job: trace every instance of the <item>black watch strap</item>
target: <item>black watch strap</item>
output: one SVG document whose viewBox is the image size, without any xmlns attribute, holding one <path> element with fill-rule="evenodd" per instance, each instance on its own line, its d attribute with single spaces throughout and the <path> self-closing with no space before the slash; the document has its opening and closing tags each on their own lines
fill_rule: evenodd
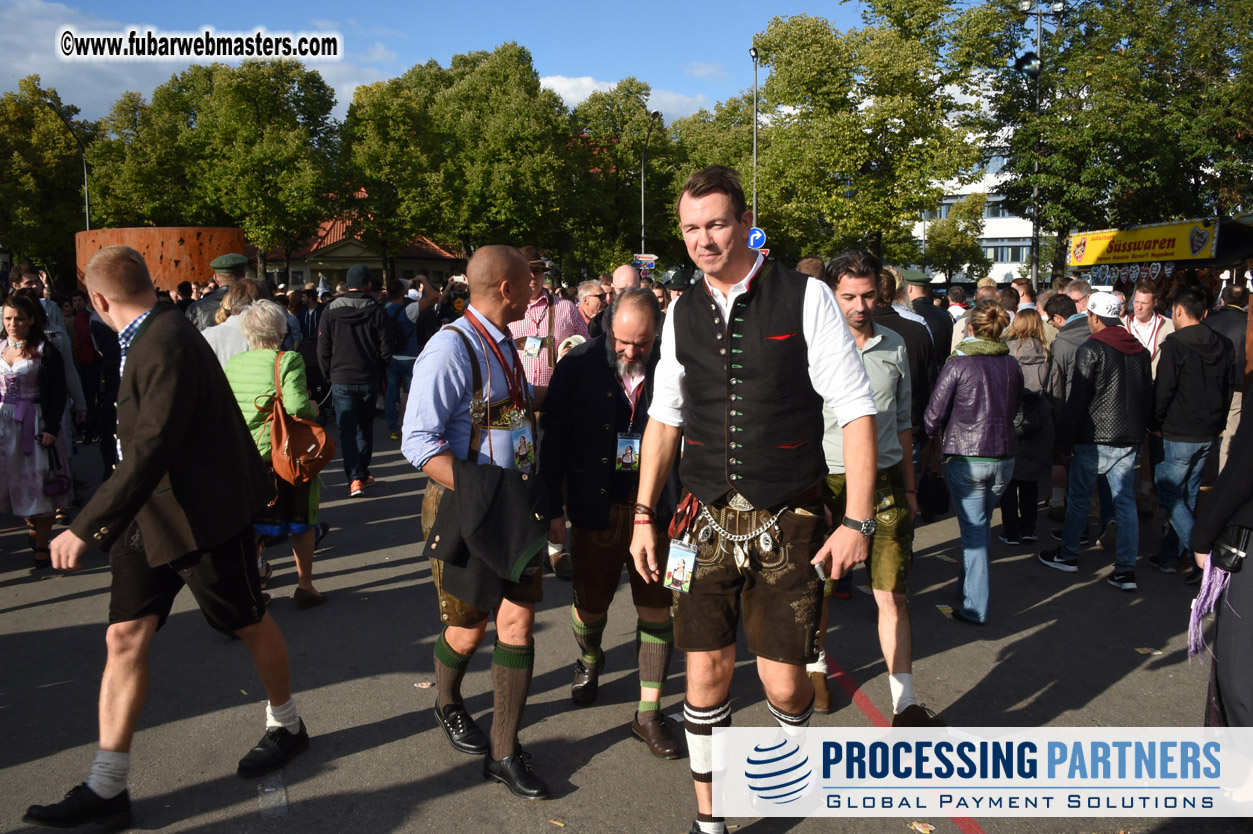
<svg viewBox="0 0 1253 834">
<path fill-rule="evenodd" d="M 855 530 L 865 537 L 869 538 L 874 535 L 876 528 L 876 524 L 873 518 L 863 521 L 854 519 L 846 515 L 842 521 L 842 525 Z"/>
</svg>

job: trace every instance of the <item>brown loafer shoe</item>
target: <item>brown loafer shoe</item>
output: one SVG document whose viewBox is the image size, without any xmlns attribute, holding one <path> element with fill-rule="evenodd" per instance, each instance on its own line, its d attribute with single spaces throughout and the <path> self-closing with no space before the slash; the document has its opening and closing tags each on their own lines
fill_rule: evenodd
<svg viewBox="0 0 1253 834">
<path fill-rule="evenodd" d="M 825 715 L 832 713 L 831 700 L 827 677 L 823 673 L 810 671 L 808 675 L 813 685 L 814 693 L 814 712 Z"/>
<path fill-rule="evenodd" d="M 573 576 L 571 561 L 571 555 L 567 552 L 549 555 L 549 563 L 552 570 L 556 577 L 562 580 L 571 581 Z"/>
<path fill-rule="evenodd" d="M 653 755 L 662 759 L 672 760 L 680 758 L 680 749 L 670 721 L 666 716 L 658 714 L 654 718 L 643 723 L 638 722 L 638 713 L 631 721 L 631 730 L 633 737 L 645 743 Z"/>
</svg>

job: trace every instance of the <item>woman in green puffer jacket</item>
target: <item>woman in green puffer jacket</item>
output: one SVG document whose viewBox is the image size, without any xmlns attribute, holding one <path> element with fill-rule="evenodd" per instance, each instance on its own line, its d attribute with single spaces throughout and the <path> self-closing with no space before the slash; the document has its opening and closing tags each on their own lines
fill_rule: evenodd
<svg viewBox="0 0 1253 834">
<path fill-rule="evenodd" d="M 285 409 L 291 415 L 311 419 L 316 417 L 317 405 L 309 397 L 304 361 L 299 352 L 278 350 L 287 332 L 287 318 L 282 308 L 272 301 L 258 300 L 240 313 L 240 327 L 251 349 L 230 358 L 225 367 L 225 373 L 263 460 L 271 461 L 270 432 L 266 420 L 276 388 L 275 364 L 277 360 Z M 316 590 L 312 582 L 312 563 L 316 542 L 327 533 L 328 525 L 318 523 L 320 479 L 316 477 L 306 484 L 295 486 L 275 477 L 277 501 L 263 510 L 253 526 L 259 536 L 290 535 L 299 580 L 293 597 L 298 609 L 307 609 L 324 603 L 327 597 Z M 263 577 L 268 576 L 267 566 L 262 569 Z"/>
</svg>

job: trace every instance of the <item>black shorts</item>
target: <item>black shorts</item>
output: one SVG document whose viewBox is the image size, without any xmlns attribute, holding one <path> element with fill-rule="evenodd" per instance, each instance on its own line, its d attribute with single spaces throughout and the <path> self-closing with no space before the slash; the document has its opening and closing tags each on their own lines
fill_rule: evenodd
<svg viewBox="0 0 1253 834">
<path fill-rule="evenodd" d="M 229 633 L 260 622 L 266 610 L 257 567 L 257 552 L 255 536 L 251 525 L 213 548 L 189 554 L 169 564 L 154 567 L 148 564 L 142 545 L 133 527 L 117 541 L 110 554 L 112 577 L 109 623 L 127 622 L 152 615 L 158 616 L 158 630 L 166 622 L 175 599 L 184 586 L 189 587 L 209 624 L 218 631 Z"/>
</svg>

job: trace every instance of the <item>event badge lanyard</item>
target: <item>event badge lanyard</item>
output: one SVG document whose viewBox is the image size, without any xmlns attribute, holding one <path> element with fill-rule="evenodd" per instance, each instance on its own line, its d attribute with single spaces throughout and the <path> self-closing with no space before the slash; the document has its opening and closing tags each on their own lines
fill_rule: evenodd
<svg viewBox="0 0 1253 834">
<path fill-rule="evenodd" d="M 533 360 L 538 359 L 543 342 L 541 338 L 537 335 L 533 335 L 526 338 L 522 353 Z M 532 320 L 528 311 L 526 315 L 528 321 L 536 327 L 537 334 L 539 330 L 539 325 L 547 316 L 551 323 L 552 305 L 552 299 L 545 294 L 546 302 L 544 309 L 544 314 L 539 316 Z"/>
<path fill-rule="evenodd" d="M 465 317 L 490 349 L 492 353 L 500 364 L 505 374 L 513 408 L 510 416 L 513 456 L 515 468 L 528 473 L 534 464 L 535 456 L 535 443 L 527 407 L 526 385 L 520 360 L 514 345 L 509 343 L 514 359 L 512 369 L 506 361 L 496 342 L 490 335 L 473 311 L 467 308 L 464 313 Z"/>
<path fill-rule="evenodd" d="M 625 381 L 620 376 L 618 381 L 631 406 L 631 416 L 627 432 L 617 434 L 617 446 L 615 454 L 615 471 L 624 471 L 638 472 L 641 447 L 641 436 L 633 431 L 634 422 L 638 403 L 645 383 L 644 379 L 640 379 L 634 390 L 634 396 L 627 390 Z"/>
</svg>

